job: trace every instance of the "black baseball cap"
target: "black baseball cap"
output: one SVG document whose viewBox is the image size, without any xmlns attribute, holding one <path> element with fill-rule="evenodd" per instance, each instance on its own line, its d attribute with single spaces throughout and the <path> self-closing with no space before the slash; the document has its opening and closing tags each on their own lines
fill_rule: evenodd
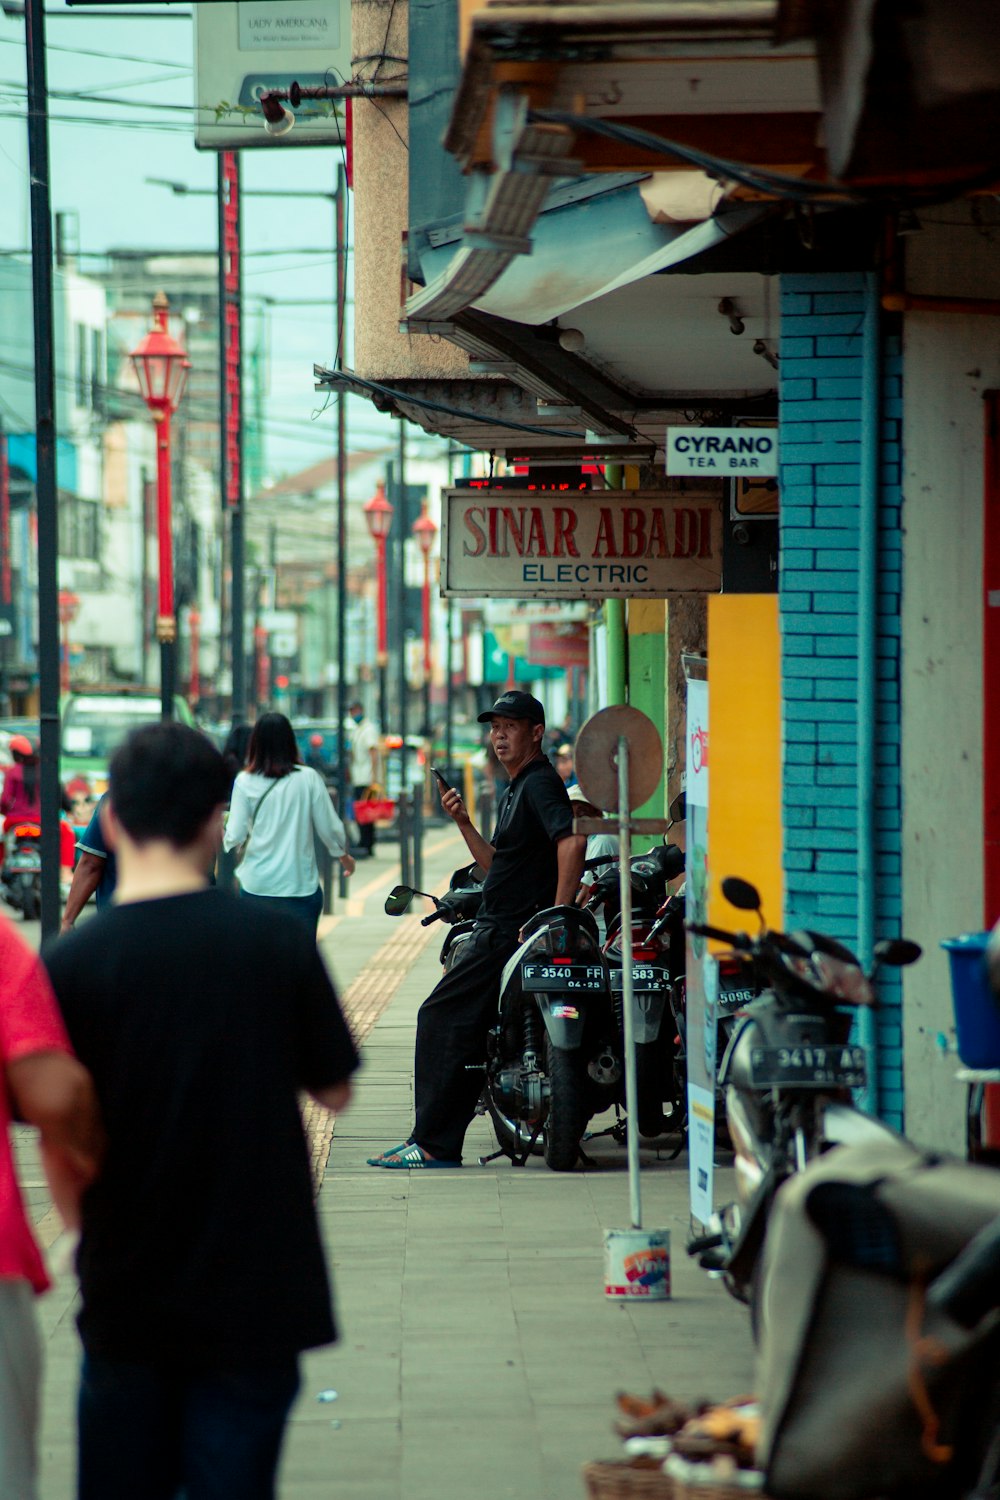
<svg viewBox="0 0 1000 1500">
<path fill-rule="evenodd" d="M 526 719 L 536 724 L 544 726 L 545 722 L 544 708 L 540 701 L 526 692 L 511 690 L 501 695 L 495 702 L 492 708 L 478 715 L 478 722 L 488 723 L 495 715 L 515 719 Z"/>
</svg>

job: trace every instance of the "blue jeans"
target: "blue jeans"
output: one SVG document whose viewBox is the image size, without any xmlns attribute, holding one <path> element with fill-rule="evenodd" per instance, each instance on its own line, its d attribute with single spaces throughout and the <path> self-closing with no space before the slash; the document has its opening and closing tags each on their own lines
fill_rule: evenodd
<svg viewBox="0 0 1000 1500">
<path fill-rule="evenodd" d="M 275 1367 L 205 1370 L 174 1364 L 146 1365 L 85 1354 L 78 1403 L 79 1441 L 78 1500 L 274 1500 L 276 1473 L 286 1421 L 299 1386 L 298 1362 L 293 1358 Z"/>
<path fill-rule="evenodd" d="M 291 917 L 303 923 L 315 938 L 323 906 L 323 892 L 321 887 L 317 887 L 316 891 L 308 896 L 282 897 L 261 895 L 240 889 L 240 896 L 243 900 Z"/>
</svg>

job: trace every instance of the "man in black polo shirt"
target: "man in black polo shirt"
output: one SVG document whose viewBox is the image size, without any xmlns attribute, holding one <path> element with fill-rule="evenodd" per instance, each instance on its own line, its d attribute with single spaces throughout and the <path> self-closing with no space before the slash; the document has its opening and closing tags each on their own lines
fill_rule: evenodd
<svg viewBox="0 0 1000 1500">
<path fill-rule="evenodd" d="M 475 861 L 487 872 L 483 901 L 472 936 L 454 967 L 443 976 L 418 1013 L 415 1059 L 416 1119 L 409 1140 L 369 1161 L 370 1165 L 390 1169 L 460 1166 L 463 1141 L 481 1090 L 487 1034 L 496 1014 L 502 968 L 517 946 L 519 929 L 532 914 L 554 904 L 573 904 L 582 871 L 586 840 L 573 832 L 571 804 L 561 779 L 542 750 L 544 711 L 541 702 L 525 692 L 506 691 L 479 720 L 490 724 L 490 741 L 510 784 L 499 800 L 496 828 L 491 843 L 475 828 L 460 795 L 453 789 L 442 795 L 442 808 L 456 822 Z"/>
</svg>

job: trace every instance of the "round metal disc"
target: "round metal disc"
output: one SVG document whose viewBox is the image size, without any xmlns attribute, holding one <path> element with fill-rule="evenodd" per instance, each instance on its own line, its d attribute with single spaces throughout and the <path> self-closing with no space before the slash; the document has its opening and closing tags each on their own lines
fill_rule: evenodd
<svg viewBox="0 0 1000 1500">
<path fill-rule="evenodd" d="M 598 711 L 581 728 L 575 744 L 575 768 L 578 779 L 588 799 L 596 806 L 607 812 L 619 811 L 619 777 L 618 764 L 619 742 L 623 735 L 627 739 L 629 750 L 629 813 L 649 799 L 659 785 L 663 764 L 663 751 L 659 734 L 653 722 L 638 709 L 627 706 L 613 706 Z"/>
</svg>

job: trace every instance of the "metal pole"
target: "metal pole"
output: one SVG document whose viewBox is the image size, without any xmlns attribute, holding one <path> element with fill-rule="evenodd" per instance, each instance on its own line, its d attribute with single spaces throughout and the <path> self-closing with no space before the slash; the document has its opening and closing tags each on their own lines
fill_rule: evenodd
<svg viewBox="0 0 1000 1500">
<path fill-rule="evenodd" d="M 621 913 L 620 942 L 622 966 L 622 997 L 624 1028 L 626 1113 L 628 1121 L 627 1136 L 627 1158 L 632 1228 L 641 1229 L 641 1203 L 635 1038 L 632 926 L 632 902 L 630 869 L 631 849 L 629 765 L 629 741 L 623 734 L 618 741 L 619 825 L 619 864 Z"/>
<path fill-rule="evenodd" d="M 445 663 L 446 696 L 445 715 L 445 763 L 449 768 L 453 764 L 453 728 L 452 724 L 454 705 L 453 672 L 453 600 L 449 597 L 446 603 L 446 630 Z"/>
<path fill-rule="evenodd" d="M 56 433 L 54 389 L 52 233 L 50 194 L 44 0 L 25 0 L 30 207 L 33 293 L 39 641 L 38 645 L 40 718 L 41 884 L 41 926 L 43 940 L 55 935 L 60 924 L 59 853 L 60 783 L 58 564 L 58 519 L 56 473 Z"/>
<path fill-rule="evenodd" d="M 174 709 L 174 653 L 176 629 L 174 614 L 171 473 L 171 420 L 169 410 L 164 410 L 157 421 L 157 527 L 159 579 L 158 586 L 158 611 L 156 631 L 160 646 L 161 716 L 164 721 L 172 720 Z"/>
<path fill-rule="evenodd" d="M 401 419 L 399 432 L 397 477 L 399 536 L 399 569 L 397 583 L 397 610 L 399 658 L 398 663 L 399 718 L 397 729 L 401 737 L 400 758 L 400 781 L 401 795 L 408 792 L 408 690 L 406 650 L 406 540 L 409 535 L 409 529 L 405 466 L 405 424 Z M 400 822 L 401 862 L 408 871 L 410 864 L 409 838 L 411 833 L 409 818 Z M 402 883 L 411 883 L 405 873 Z"/>
<path fill-rule="evenodd" d="M 347 804 L 348 764 L 347 736 L 345 730 L 347 714 L 346 644 L 347 542 L 346 507 L 347 503 L 346 396 L 341 390 L 337 396 L 337 712 L 338 732 L 337 783 L 338 809 L 342 818 Z M 335 358 L 338 368 L 342 363 L 342 344 L 345 324 L 346 294 L 345 257 L 346 253 L 345 218 L 346 173 L 342 162 L 337 169 L 335 212 L 335 306 L 336 328 Z M 338 890 L 342 900 L 347 895 L 347 878 L 340 864 Z"/>
</svg>

